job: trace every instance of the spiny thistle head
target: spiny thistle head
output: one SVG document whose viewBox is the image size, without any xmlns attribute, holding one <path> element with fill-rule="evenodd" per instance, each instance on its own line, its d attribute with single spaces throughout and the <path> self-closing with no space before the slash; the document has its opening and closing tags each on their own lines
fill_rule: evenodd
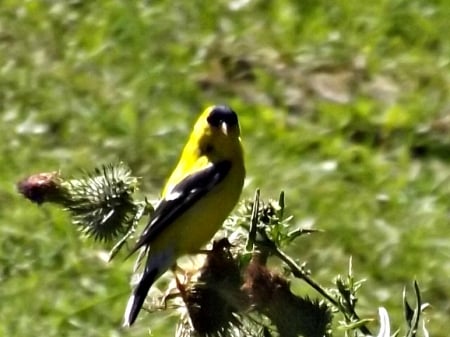
<svg viewBox="0 0 450 337">
<path fill-rule="evenodd" d="M 249 199 L 245 200 L 240 206 L 238 210 L 238 215 L 243 219 L 243 223 L 249 223 L 252 217 L 256 217 L 256 218 L 260 226 L 266 226 L 275 225 L 279 223 L 283 220 L 284 210 L 284 193 L 282 192 L 279 200 L 270 199 L 266 202 L 262 201 L 259 196 L 259 190 L 253 199 Z"/>
<path fill-rule="evenodd" d="M 84 178 L 65 180 L 59 172 L 41 173 L 30 176 L 24 179 L 17 184 L 18 191 L 28 199 L 38 204 L 49 202 L 59 204 L 70 212 L 74 223 L 88 236 L 100 241 L 109 241 L 128 231 L 135 221 L 140 206 L 135 203 L 132 196 L 137 187 L 137 178 L 131 176 L 131 170 L 122 163 L 114 165 L 110 164 L 96 169 L 92 172 L 86 172 Z"/>
<path fill-rule="evenodd" d="M 136 189 L 137 179 L 131 176 L 131 172 L 123 163 L 116 166 L 112 165 L 103 166 L 102 168 L 96 168 L 93 173 L 87 173 L 85 178 L 67 181 L 65 184 L 71 196 L 70 201 L 65 205 L 72 215 L 74 224 L 78 225 L 82 231 L 88 236 L 98 240 L 109 241 L 128 231 L 132 224 L 137 211 L 137 207 L 133 200 L 132 195 Z"/>
</svg>

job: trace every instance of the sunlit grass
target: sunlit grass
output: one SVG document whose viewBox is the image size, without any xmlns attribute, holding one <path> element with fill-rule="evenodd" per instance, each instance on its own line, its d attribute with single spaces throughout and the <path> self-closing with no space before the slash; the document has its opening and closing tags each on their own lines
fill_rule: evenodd
<svg viewBox="0 0 450 337">
<path fill-rule="evenodd" d="M 1 334 L 21 336 L 117 336 L 128 291 L 131 262 L 106 264 L 97 257 L 100 246 L 80 239 L 64 213 L 49 206 L 39 208 L 20 198 L 14 184 L 29 173 L 62 169 L 67 175 L 117 160 L 127 161 L 136 175 L 143 176 L 141 194 L 157 197 L 162 182 L 175 162 L 195 115 L 209 103 L 228 103 L 239 113 L 247 155 L 248 181 L 245 196 L 251 196 L 256 186 L 261 188 L 263 197 L 276 197 L 281 189 L 286 191 L 288 207 L 298 222 L 313 218 L 315 227 L 325 230 L 294 249 L 299 259 L 309 261 L 310 270 L 325 282 L 346 270 L 349 256 L 353 256 L 355 277 L 367 278 L 361 302 L 367 315 L 376 316 L 378 305 L 387 307 L 393 328 L 401 322 L 401 289 L 417 278 L 425 300 L 433 305 L 428 313 L 430 334 L 440 336 L 450 329 L 449 280 L 450 131 L 449 102 L 450 75 L 449 6 L 445 1 L 378 1 L 368 4 L 357 1 L 253 1 L 181 2 L 175 6 L 171 2 L 81 1 L 54 2 L 9 0 L 0 8 L 0 152 L 0 222 L 0 268 Z M 149 317 L 126 335 L 146 335 L 149 327 L 158 335 L 172 328 L 170 320 Z"/>
</svg>

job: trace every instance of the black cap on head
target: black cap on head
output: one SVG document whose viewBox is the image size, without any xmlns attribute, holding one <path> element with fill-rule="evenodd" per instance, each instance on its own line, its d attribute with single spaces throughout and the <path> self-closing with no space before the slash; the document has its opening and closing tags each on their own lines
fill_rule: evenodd
<svg viewBox="0 0 450 337">
<path fill-rule="evenodd" d="M 223 123 L 224 123 L 228 126 L 234 126 L 238 124 L 238 119 L 237 115 L 231 108 L 227 106 L 220 105 L 218 106 L 214 106 L 211 111 L 208 117 L 207 118 L 208 123 L 213 126 L 218 127 Z"/>
</svg>

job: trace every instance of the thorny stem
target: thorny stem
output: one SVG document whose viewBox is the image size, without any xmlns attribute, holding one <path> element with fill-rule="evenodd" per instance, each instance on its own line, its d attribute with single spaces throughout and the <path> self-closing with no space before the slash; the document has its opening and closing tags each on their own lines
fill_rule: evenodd
<svg viewBox="0 0 450 337">
<path fill-rule="evenodd" d="M 292 258 L 287 255 L 281 250 L 275 246 L 273 252 L 275 256 L 279 257 L 282 261 L 286 263 L 291 270 L 294 276 L 303 280 L 307 283 L 325 298 L 337 308 L 339 308 L 338 302 L 330 295 L 317 283 L 306 274 L 302 268 L 295 263 Z M 366 335 L 371 335 L 370 331 L 364 324 L 358 328 Z M 352 309 L 351 315 L 358 320 L 360 320 L 360 318 L 356 312 Z M 341 312 L 348 318 L 349 318 L 347 313 Z"/>
<path fill-rule="evenodd" d="M 259 244 L 259 248 L 263 256 L 270 252 L 286 263 L 294 276 L 305 281 L 308 284 L 333 305 L 340 310 L 345 317 L 350 321 L 353 319 L 361 320 L 358 314 L 351 308 L 350 314 L 342 310 L 338 302 L 317 283 L 304 272 L 303 268 L 297 265 L 294 260 L 282 251 L 268 236 L 265 230 L 261 228 L 258 228 L 258 217 L 260 193 L 258 188 L 255 193 L 251 218 L 251 221 L 248 240 L 246 246 L 247 250 L 251 250 L 254 242 Z M 366 335 L 372 335 L 369 329 L 365 325 L 360 325 L 359 330 Z M 279 205 L 280 203 L 282 211 L 284 208 L 284 195 L 283 192 L 280 196 Z M 261 236 L 258 240 L 256 233 L 257 233 Z"/>
<path fill-rule="evenodd" d="M 303 269 L 294 262 L 292 258 L 287 255 L 282 251 L 279 248 L 275 247 L 274 254 L 278 257 L 288 265 L 291 270 L 293 275 L 298 278 L 302 279 L 312 287 L 336 307 L 338 306 L 338 302 L 330 295 L 317 283 L 306 274 Z"/>
</svg>

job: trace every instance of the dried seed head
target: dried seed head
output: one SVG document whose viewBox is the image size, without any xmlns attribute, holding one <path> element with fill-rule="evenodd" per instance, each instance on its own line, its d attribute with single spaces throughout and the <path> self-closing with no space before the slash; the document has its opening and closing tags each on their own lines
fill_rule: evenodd
<svg viewBox="0 0 450 337">
<path fill-rule="evenodd" d="M 64 199 L 67 196 L 64 189 L 59 173 L 55 171 L 56 172 L 50 172 L 35 174 L 28 177 L 24 179 L 17 183 L 17 188 L 20 193 L 26 198 L 35 203 L 40 204 L 47 202 L 56 202 L 60 199 Z"/>
<path fill-rule="evenodd" d="M 297 296 L 291 292 L 288 281 L 280 275 L 272 272 L 264 265 L 259 260 L 256 256 L 250 263 L 247 268 L 245 275 L 245 282 L 242 288 L 247 294 L 253 308 L 268 317 L 277 329 L 280 336 L 301 336 L 319 337 L 328 336 L 331 320 L 331 312 L 327 305 L 311 299 Z"/>
<path fill-rule="evenodd" d="M 239 312 L 242 307 L 242 292 L 240 291 L 241 279 L 240 272 L 237 264 L 229 250 L 231 246 L 227 239 L 214 242 L 212 250 L 208 252 L 206 260 L 200 271 L 200 275 L 197 281 L 190 284 L 180 290 L 188 312 L 194 330 L 201 336 L 228 336 L 233 327 L 239 326 Z"/>
</svg>

